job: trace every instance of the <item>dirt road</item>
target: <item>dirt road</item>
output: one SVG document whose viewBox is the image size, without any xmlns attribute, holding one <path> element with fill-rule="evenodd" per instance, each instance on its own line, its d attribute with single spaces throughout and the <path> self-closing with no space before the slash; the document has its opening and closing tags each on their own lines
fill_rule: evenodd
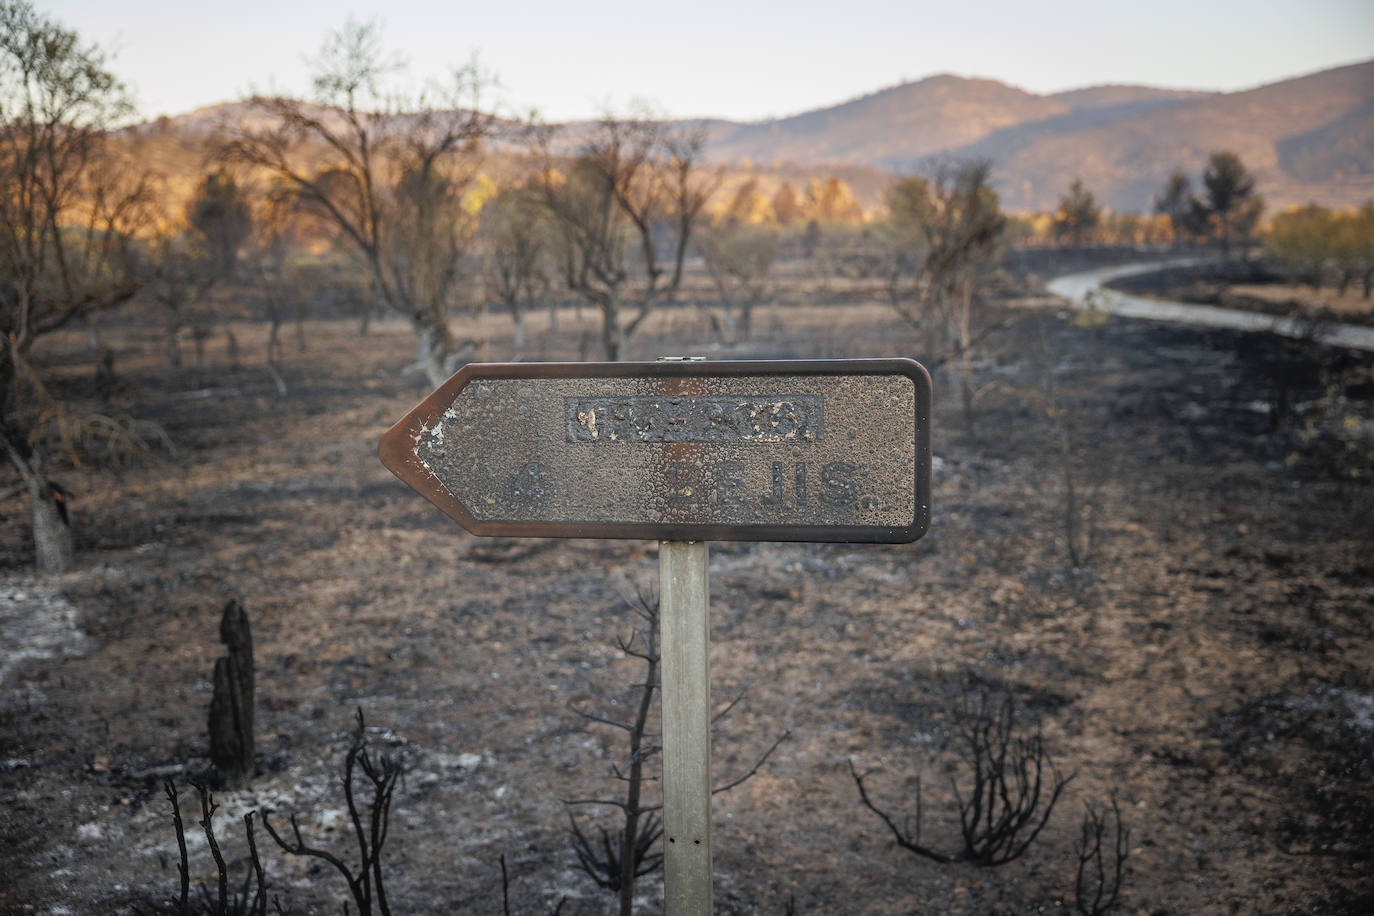
<svg viewBox="0 0 1374 916">
<path fill-rule="evenodd" d="M 1165 269 L 1198 266 L 1210 262 L 1203 258 L 1182 258 L 1100 268 L 1057 278 L 1047 284 L 1049 291 L 1068 300 L 1081 309 L 1089 307 L 1118 316 L 1245 331 L 1265 331 L 1293 339 L 1311 338 L 1327 344 L 1374 352 L 1374 328 L 1338 323 L 1323 322 L 1319 324 L 1292 318 L 1189 303 L 1173 302 L 1131 295 L 1110 289 L 1105 285 L 1114 280 L 1151 273 Z"/>
</svg>

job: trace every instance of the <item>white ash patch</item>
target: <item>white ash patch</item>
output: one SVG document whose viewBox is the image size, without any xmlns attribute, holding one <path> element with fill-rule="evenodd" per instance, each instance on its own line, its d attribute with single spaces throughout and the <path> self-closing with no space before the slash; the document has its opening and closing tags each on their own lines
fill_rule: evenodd
<svg viewBox="0 0 1374 916">
<path fill-rule="evenodd" d="M 1353 729 L 1364 732 L 1374 732 L 1374 694 L 1363 694 L 1349 689 L 1334 689 L 1330 692 L 1343 703 L 1350 716 L 1346 721 L 1347 725 Z"/>
<path fill-rule="evenodd" d="M 87 638 L 79 626 L 79 614 L 76 608 L 52 588 L 32 581 L 0 583 L 0 670 L 0 685 L 4 684 L 19 667 L 31 660 L 78 656 L 86 651 Z"/>
<path fill-rule="evenodd" d="M 98 821 L 79 825 L 76 832 L 79 840 L 90 842 L 104 839 L 105 835 L 105 831 L 102 825 Z"/>
</svg>

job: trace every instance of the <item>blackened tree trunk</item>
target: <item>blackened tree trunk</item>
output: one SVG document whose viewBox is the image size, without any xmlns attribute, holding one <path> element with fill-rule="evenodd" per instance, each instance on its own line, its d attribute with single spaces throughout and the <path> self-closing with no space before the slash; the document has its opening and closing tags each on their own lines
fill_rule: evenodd
<svg viewBox="0 0 1374 916">
<path fill-rule="evenodd" d="M 213 677 L 214 690 L 208 720 L 211 760 L 220 779 L 228 786 L 245 782 L 252 777 L 255 767 L 255 754 L 253 724 L 254 690 L 254 667 L 251 634 L 246 612 L 236 600 L 230 600 L 225 606 L 220 626 L 220 636 L 229 651 L 227 655 L 216 660 Z"/>
</svg>

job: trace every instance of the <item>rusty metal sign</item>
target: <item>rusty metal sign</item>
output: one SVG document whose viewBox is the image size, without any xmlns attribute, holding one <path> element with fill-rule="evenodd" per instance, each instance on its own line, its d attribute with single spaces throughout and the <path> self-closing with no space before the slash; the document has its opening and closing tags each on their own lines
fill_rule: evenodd
<svg viewBox="0 0 1374 916">
<path fill-rule="evenodd" d="M 507 536 L 727 540 L 910 542 L 925 534 L 930 514 L 930 381 L 925 369 L 909 359 L 716 362 L 470 364 L 459 371 L 383 436 L 378 452 L 393 473 L 474 534 Z"/>
</svg>

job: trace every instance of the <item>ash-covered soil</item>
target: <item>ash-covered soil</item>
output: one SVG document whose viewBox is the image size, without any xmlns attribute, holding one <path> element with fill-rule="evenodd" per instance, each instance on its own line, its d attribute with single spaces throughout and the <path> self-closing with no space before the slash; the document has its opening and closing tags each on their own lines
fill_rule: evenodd
<svg viewBox="0 0 1374 916">
<path fill-rule="evenodd" d="M 1122 913 L 1354 913 L 1374 911 L 1374 488 L 1370 358 L 1256 336 L 1119 321 L 1086 329 L 1053 312 L 1022 310 L 975 360 L 976 408 L 968 425 L 953 380 L 936 373 L 934 524 L 916 545 L 712 544 L 712 692 L 718 705 L 744 697 L 716 727 L 713 761 L 721 782 L 745 770 L 785 730 L 791 734 L 755 778 L 714 800 L 716 910 L 722 913 L 1033 913 L 1074 908 L 1075 844 L 1085 804 L 1117 800 L 1130 832 Z M 219 837 L 236 876 L 245 867 L 242 812 L 298 813 L 304 836 L 345 856 L 352 847 L 338 772 L 358 708 L 364 710 L 373 746 L 405 760 L 384 858 L 393 913 L 501 913 L 504 854 L 513 913 L 611 913 L 613 901 L 576 868 L 563 798 L 616 795 L 622 736 L 579 718 L 569 705 L 615 711 L 640 671 L 613 646 L 635 621 L 624 600 L 656 582 L 656 545 L 630 541 L 487 541 L 468 536 L 388 475 L 374 457 L 377 437 L 427 392 L 398 371 L 414 348 L 406 326 L 323 322 L 307 327 L 307 352 L 287 351 L 285 398 L 257 364 L 264 329 L 236 327 L 245 367 L 233 370 L 217 346 L 203 371 L 165 369 L 153 330 L 111 332 L 120 384 L 109 405 L 96 400 L 76 335 L 45 353 L 69 398 L 159 424 L 177 449 L 160 464 L 113 470 L 67 468 L 81 550 L 79 571 L 45 582 L 31 576 L 26 504 L 11 477 L 0 478 L 0 606 L 0 910 L 6 913 L 150 913 L 176 896 L 177 850 L 161 779 L 187 783 L 208 769 L 205 724 L 222 604 L 237 596 L 252 620 L 257 666 L 259 772 L 247 788 L 217 791 Z M 912 811 L 916 777 L 922 776 L 925 842 L 958 849 L 952 780 L 968 783 L 952 739 L 965 701 L 986 692 L 1015 697 L 1022 729 L 1040 728 L 1060 770 L 1077 774 L 1027 855 L 1000 868 L 937 864 L 905 853 L 859 800 L 848 762 L 894 815 Z M 876 303 L 826 307 L 785 306 L 756 315 L 759 343 L 729 352 L 800 356 L 922 356 L 918 334 Z M 347 889 L 331 869 L 281 853 L 258 831 L 271 889 L 293 913 L 339 913 Z M 634 348 L 639 356 L 709 350 L 705 321 L 686 308 L 662 312 Z M 591 327 L 567 315 L 557 336 L 533 318 L 529 358 L 575 358 Z M 213 862 L 187 811 L 192 877 L 213 884 Z M 491 317 L 483 359 L 509 356 L 508 326 Z M 643 912 L 661 909 L 661 878 L 640 885 Z"/>
</svg>

